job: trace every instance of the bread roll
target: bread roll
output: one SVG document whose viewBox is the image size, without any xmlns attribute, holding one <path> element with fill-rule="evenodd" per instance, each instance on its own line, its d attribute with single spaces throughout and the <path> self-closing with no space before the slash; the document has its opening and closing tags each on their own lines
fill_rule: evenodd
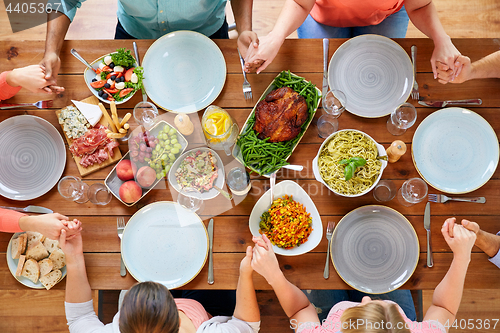
<svg viewBox="0 0 500 333">
<path fill-rule="evenodd" d="M 40 270 L 40 277 L 42 277 L 52 271 L 53 267 L 53 263 L 51 259 L 47 258 L 44 259 L 38 262 Z"/>
<path fill-rule="evenodd" d="M 53 268 L 54 270 L 63 268 L 66 264 L 65 260 L 65 256 L 64 252 L 60 249 L 58 249 L 50 254 L 49 259 L 51 259 L 53 263 Z"/>
<path fill-rule="evenodd" d="M 19 234 L 18 238 L 12 240 L 11 247 L 11 254 L 13 259 L 19 259 L 21 254 L 25 254 L 24 253 L 26 249 L 27 239 L 27 235 L 24 233 L 20 235 Z"/>
<path fill-rule="evenodd" d="M 27 259 L 34 259 L 38 261 L 45 258 L 50 255 L 49 254 L 45 247 L 44 247 L 42 243 L 38 242 L 34 243 L 32 246 L 27 249 L 26 254 Z"/>
<path fill-rule="evenodd" d="M 62 277 L 62 273 L 61 271 L 57 269 L 40 278 L 40 281 L 48 291 L 50 289 L 60 281 Z"/>
<path fill-rule="evenodd" d="M 56 250 L 59 249 L 59 243 L 57 240 L 53 240 L 48 238 L 44 238 L 46 239 L 43 241 L 44 248 L 45 247 L 49 253 L 51 253 Z"/>
<path fill-rule="evenodd" d="M 45 238 L 45 236 L 40 233 L 32 231 L 28 231 L 26 232 L 27 236 L 28 244 L 27 243 L 27 248 L 29 248 L 35 243 L 38 241 L 41 242 L 43 242 Z"/>
<path fill-rule="evenodd" d="M 27 259 L 22 270 L 22 271 L 21 275 L 31 280 L 33 283 L 37 283 L 39 278 L 40 272 L 39 266 L 37 262 L 33 259 Z"/>
<path fill-rule="evenodd" d="M 25 261 L 26 258 L 25 255 L 21 255 L 19 259 L 17 269 L 15 275 L 16 276 L 21 276 Z"/>
</svg>

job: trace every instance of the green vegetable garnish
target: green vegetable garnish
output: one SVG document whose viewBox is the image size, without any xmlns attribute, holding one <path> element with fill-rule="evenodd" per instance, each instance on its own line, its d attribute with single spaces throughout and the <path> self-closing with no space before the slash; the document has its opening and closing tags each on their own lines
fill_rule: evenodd
<svg viewBox="0 0 500 333">
<path fill-rule="evenodd" d="M 338 163 L 342 165 L 347 164 L 345 167 L 344 172 L 344 176 L 346 181 L 350 180 L 354 175 L 356 168 L 359 167 L 363 166 L 366 164 L 366 160 L 360 157 L 353 157 L 349 159 L 344 159 L 338 162 Z"/>
<path fill-rule="evenodd" d="M 127 82 L 125 83 L 125 87 L 128 88 L 133 88 L 134 90 L 138 90 L 143 88 L 143 67 L 139 67 L 141 66 L 137 67 L 132 71 L 136 74 L 138 78 L 138 82 L 137 83 Z"/>
<path fill-rule="evenodd" d="M 116 53 L 111 54 L 112 61 L 116 67 L 118 65 L 120 66 L 130 68 L 128 67 L 133 67 L 135 63 L 135 61 L 131 54 L 130 50 L 125 50 L 125 48 L 119 48 Z"/>
</svg>

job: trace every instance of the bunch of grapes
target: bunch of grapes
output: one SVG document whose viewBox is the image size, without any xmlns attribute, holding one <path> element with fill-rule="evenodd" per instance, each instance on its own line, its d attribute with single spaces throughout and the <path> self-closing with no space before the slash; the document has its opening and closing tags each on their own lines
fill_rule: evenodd
<svg viewBox="0 0 500 333">
<path fill-rule="evenodd" d="M 178 156 L 182 148 L 181 144 L 178 141 L 177 132 L 173 127 L 172 129 L 169 125 L 165 125 L 162 130 L 161 129 L 157 136 L 158 143 L 152 151 L 152 155 L 149 161 L 149 166 L 156 170 L 157 178 L 158 179 L 164 178 L 169 171 L 172 165 Z"/>
<path fill-rule="evenodd" d="M 146 162 L 150 162 L 153 150 L 157 146 L 159 139 L 153 136 L 150 132 L 146 130 L 146 131 L 140 133 L 132 138 L 129 142 L 130 155 L 133 162 L 138 162 L 142 163 Z"/>
</svg>

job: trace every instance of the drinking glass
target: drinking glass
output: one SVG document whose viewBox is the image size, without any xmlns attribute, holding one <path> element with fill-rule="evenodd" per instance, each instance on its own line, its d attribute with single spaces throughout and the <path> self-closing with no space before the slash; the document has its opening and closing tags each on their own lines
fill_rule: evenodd
<svg viewBox="0 0 500 333">
<path fill-rule="evenodd" d="M 338 130 L 339 126 L 338 120 L 333 116 L 329 114 L 324 114 L 319 118 L 317 122 L 318 134 L 321 138 L 326 138 Z"/>
<path fill-rule="evenodd" d="M 341 90 L 332 89 L 325 94 L 322 98 L 322 104 L 324 111 L 336 118 L 338 118 L 342 113 L 345 110 L 346 98 L 345 94 Z"/>
<path fill-rule="evenodd" d="M 392 200 L 395 196 L 397 192 L 397 188 L 395 184 L 390 180 L 380 180 L 378 184 L 375 187 L 373 191 L 373 195 L 376 201 L 381 202 L 386 202 Z"/>
<path fill-rule="evenodd" d="M 133 111 L 133 115 L 137 123 L 149 129 L 154 123 L 154 119 L 158 116 L 158 110 L 156 106 L 152 103 L 147 101 L 142 101 L 135 106 Z"/>
<path fill-rule="evenodd" d="M 396 136 L 404 134 L 408 128 L 410 128 L 415 122 L 417 118 L 417 111 L 413 105 L 409 103 L 403 103 L 396 108 L 391 114 L 387 122 L 387 129 L 391 134 Z"/>
<path fill-rule="evenodd" d="M 402 186 L 399 190 L 397 196 L 399 202 L 403 205 L 407 207 L 411 206 L 424 200 L 427 195 L 428 190 L 428 186 L 422 179 L 418 178 L 412 178 L 405 181 Z"/>
<path fill-rule="evenodd" d="M 227 184 L 229 188 L 234 195 L 246 195 L 249 191 L 251 187 L 250 177 L 248 173 L 242 165 L 241 167 L 235 167 L 231 169 L 227 176 Z"/>
<path fill-rule="evenodd" d="M 89 199 L 93 204 L 100 205 L 104 205 L 108 204 L 111 200 L 112 195 L 111 193 L 105 185 L 101 183 L 95 183 L 90 186 L 89 191 Z"/>
<path fill-rule="evenodd" d="M 88 194 L 89 186 L 78 177 L 70 176 L 65 176 L 59 181 L 58 186 L 58 190 L 61 196 L 63 196 L 66 200 L 73 201 L 77 203 L 86 203 L 89 199 Z"/>
<path fill-rule="evenodd" d="M 203 207 L 203 199 L 200 191 L 194 188 L 190 187 L 185 187 L 180 190 L 178 194 L 177 201 L 182 207 L 191 211 L 196 212 L 201 211 Z"/>
</svg>

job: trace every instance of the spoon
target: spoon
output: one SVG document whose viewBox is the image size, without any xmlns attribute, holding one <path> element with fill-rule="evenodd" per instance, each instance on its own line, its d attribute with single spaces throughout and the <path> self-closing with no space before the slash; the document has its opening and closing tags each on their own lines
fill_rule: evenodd
<svg viewBox="0 0 500 333">
<path fill-rule="evenodd" d="M 270 193 L 271 205 L 273 204 L 274 200 L 274 195 L 273 190 L 275 185 L 276 179 L 276 172 L 275 172 L 270 175 Z"/>
<path fill-rule="evenodd" d="M 71 49 L 70 51 L 72 55 L 94 72 L 95 72 L 95 69 L 79 54 L 75 49 Z"/>
<path fill-rule="evenodd" d="M 284 168 L 296 171 L 301 171 L 303 170 L 303 166 L 301 165 L 285 165 L 281 167 Z"/>
</svg>

